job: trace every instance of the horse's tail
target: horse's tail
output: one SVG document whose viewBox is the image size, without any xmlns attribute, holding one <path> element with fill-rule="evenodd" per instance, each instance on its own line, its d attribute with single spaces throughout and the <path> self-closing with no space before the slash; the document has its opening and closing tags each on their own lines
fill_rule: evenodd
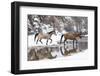
<svg viewBox="0 0 100 76">
<path fill-rule="evenodd" d="M 39 33 L 36 33 L 34 38 L 34 42 L 35 40 Z"/>
<path fill-rule="evenodd" d="M 62 39 L 64 35 L 62 35 L 60 41 L 60 45 L 62 41 Z"/>
</svg>

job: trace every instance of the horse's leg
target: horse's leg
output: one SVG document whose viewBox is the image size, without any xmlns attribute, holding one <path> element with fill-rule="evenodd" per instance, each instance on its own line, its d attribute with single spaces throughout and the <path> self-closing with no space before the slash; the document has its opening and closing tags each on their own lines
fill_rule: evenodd
<svg viewBox="0 0 100 76">
<path fill-rule="evenodd" d="M 37 39 L 36 44 L 37 44 L 39 39 Z"/>
<path fill-rule="evenodd" d="M 48 38 L 46 44 L 47 46 L 48 44 Z"/>
<path fill-rule="evenodd" d="M 77 39 L 76 41 L 76 49 L 77 47 Z"/>
<path fill-rule="evenodd" d="M 75 39 L 76 43 L 77 45 L 77 39 Z"/>
<path fill-rule="evenodd" d="M 42 39 L 38 40 L 43 44 L 41 40 Z"/>
<path fill-rule="evenodd" d="M 66 43 L 68 44 L 69 43 L 66 39 Z"/>
<path fill-rule="evenodd" d="M 64 43 L 64 47 L 65 45 L 66 40 L 67 41 L 65 38 Z"/>
<path fill-rule="evenodd" d="M 74 39 L 73 41 L 73 49 L 74 47 Z"/>
</svg>

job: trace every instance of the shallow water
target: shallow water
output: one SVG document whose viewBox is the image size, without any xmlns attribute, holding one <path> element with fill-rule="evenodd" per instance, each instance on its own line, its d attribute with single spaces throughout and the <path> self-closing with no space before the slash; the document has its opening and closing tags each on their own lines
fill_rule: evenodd
<svg viewBox="0 0 100 76">
<path fill-rule="evenodd" d="M 30 47 L 28 53 L 28 61 L 40 60 L 45 59 L 54 59 L 58 57 L 61 57 L 70 56 L 74 54 L 76 54 L 80 52 L 85 51 L 87 48 L 88 50 L 88 44 L 87 40 L 83 41 L 83 40 L 79 41 L 78 43 L 74 43 L 74 45 L 74 47 L 72 42 L 70 42 L 66 43 L 65 46 L 62 42 L 62 44 L 52 45 L 36 46 Z"/>
</svg>

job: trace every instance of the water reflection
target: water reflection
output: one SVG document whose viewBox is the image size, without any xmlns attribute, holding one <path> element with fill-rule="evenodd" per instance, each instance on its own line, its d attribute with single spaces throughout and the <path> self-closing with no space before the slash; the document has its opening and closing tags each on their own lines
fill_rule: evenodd
<svg viewBox="0 0 100 76">
<path fill-rule="evenodd" d="M 81 52 L 87 49 L 88 47 L 88 43 L 86 42 L 79 42 L 76 47 L 73 47 L 73 44 L 68 44 L 64 46 L 63 44 L 59 45 L 55 45 L 45 46 L 37 46 L 31 47 L 28 53 L 28 61 L 40 60 L 47 59 L 54 59 L 58 57 L 61 57 L 70 56 L 74 54 L 78 54 L 76 53 Z"/>
</svg>

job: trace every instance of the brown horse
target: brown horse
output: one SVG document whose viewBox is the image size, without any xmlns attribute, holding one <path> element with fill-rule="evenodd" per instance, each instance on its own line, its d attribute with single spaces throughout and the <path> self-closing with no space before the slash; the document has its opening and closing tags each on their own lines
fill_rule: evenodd
<svg viewBox="0 0 100 76">
<path fill-rule="evenodd" d="M 56 35 L 56 33 L 54 29 L 53 31 L 46 33 L 38 33 L 35 35 L 34 42 L 37 36 L 38 37 L 37 40 L 36 44 L 37 44 L 39 40 L 42 44 L 42 40 L 41 42 L 42 39 L 47 39 L 46 46 L 48 44 L 48 40 L 51 40 L 50 44 L 52 41 L 51 37 L 53 33 L 54 34 Z"/>
<path fill-rule="evenodd" d="M 73 40 L 73 47 L 74 45 L 74 41 L 75 39 L 77 43 L 77 40 L 81 38 L 81 34 L 79 33 L 65 33 L 67 34 L 63 34 L 61 37 L 60 42 L 61 45 L 62 39 L 64 36 L 64 46 L 65 44 L 65 43 L 68 39 Z"/>
</svg>

